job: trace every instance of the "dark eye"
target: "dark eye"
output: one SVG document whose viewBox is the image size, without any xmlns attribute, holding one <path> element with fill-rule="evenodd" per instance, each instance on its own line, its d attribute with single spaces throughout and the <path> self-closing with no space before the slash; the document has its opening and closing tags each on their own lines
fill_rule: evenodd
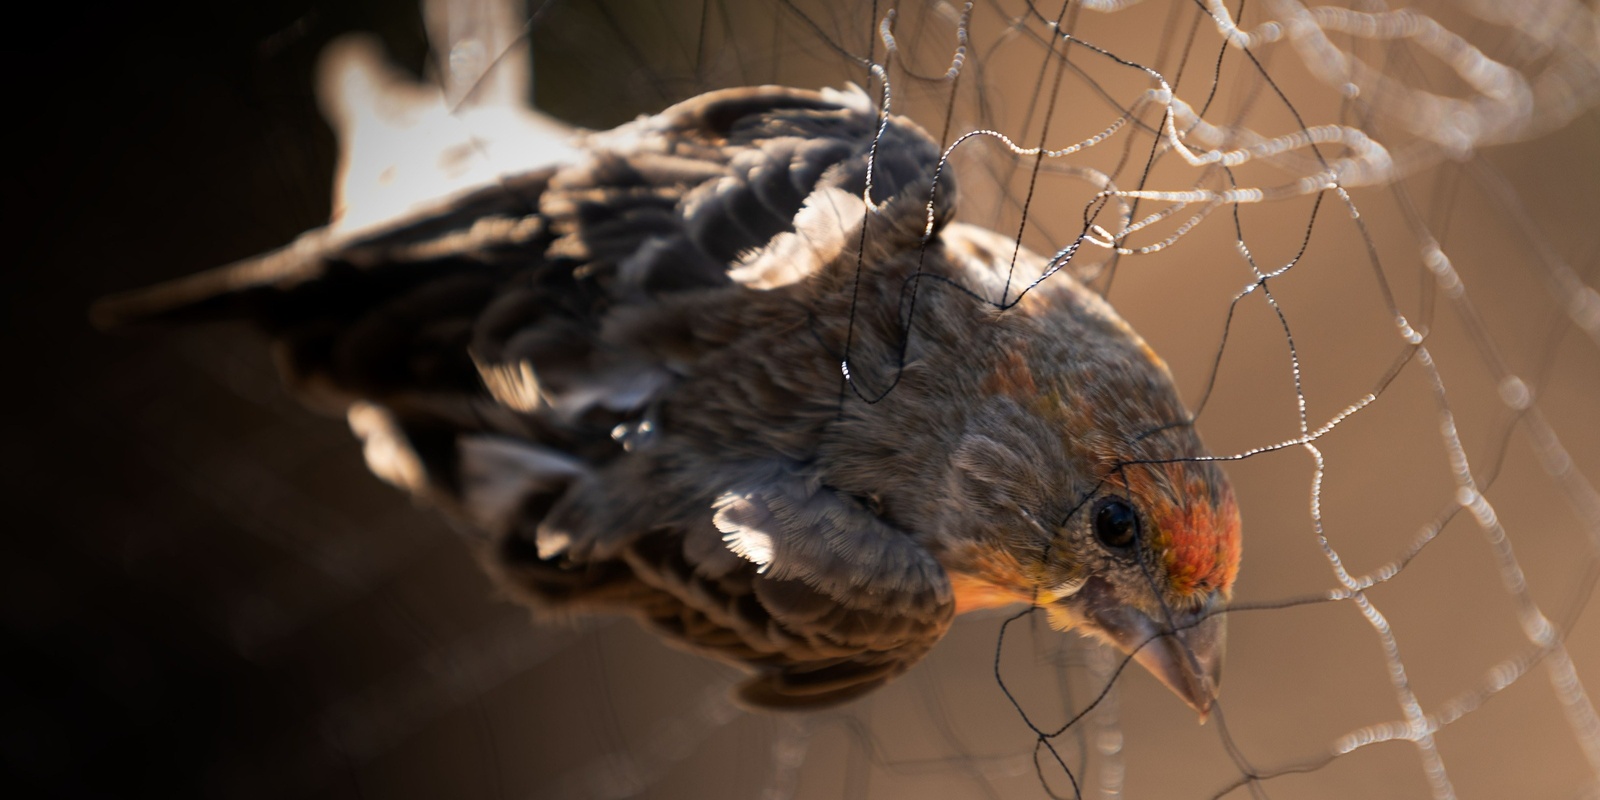
<svg viewBox="0 0 1600 800">
<path fill-rule="evenodd" d="M 1133 507 L 1121 498 L 1109 497 L 1104 499 L 1097 505 L 1093 519 L 1094 533 L 1101 543 L 1110 548 L 1123 549 L 1130 547 L 1136 541 L 1138 526 L 1138 516 Z"/>
</svg>

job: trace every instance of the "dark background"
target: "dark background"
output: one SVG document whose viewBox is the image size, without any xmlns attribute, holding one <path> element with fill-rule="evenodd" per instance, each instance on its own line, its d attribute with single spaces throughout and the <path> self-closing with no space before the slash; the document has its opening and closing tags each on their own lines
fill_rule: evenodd
<svg viewBox="0 0 1600 800">
<path fill-rule="evenodd" d="M 7 237 L 20 245 L 8 259 L 5 323 L 10 380 L 4 484 L 12 516 L 0 565 L 0 608 L 6 631 L 0 676 L 0 750 L 9 794 L 75 797 L 196 796 L 213 789 L 217 766 L 281 735 L 277 727 L 305 712 L 306 692 L 270 660 L 247 658 L 219 632 L 217 606 L 283 555 L 269 547 L 240 548 L 238 511 L 217 506 L 214 479 L 258 450 L 292 436 L 301 464 L 359 465 L 337 422 L 305 422 L 272 385 L 260 346 L 232 329 L 147 336 L 102 334 L 87 325 L 87 304 L 98 295 L 182 275 L 280 244 L 326 219 L 329 184 L 336 150 L 310 96 L 312 70 L 319 47 L 344 29 L 381 28 L 422 55 L 421 20 L 375 14 L 382 5 L 253 2 L 241 4 L 52 4 L 4 49 L 12 135 L 22 134 L 8 181 Z M 370 490 L 354 469 L 341 469 L 321 487 L 330 492 Z M 224 384 L 232 373 L 247 374 L 245 396 Z M 246 442 L 223 441 L 217 430 L 244 431 Z M 245 498 L 227 502 L 272 503 L 272 498 Z"/>
</svg>

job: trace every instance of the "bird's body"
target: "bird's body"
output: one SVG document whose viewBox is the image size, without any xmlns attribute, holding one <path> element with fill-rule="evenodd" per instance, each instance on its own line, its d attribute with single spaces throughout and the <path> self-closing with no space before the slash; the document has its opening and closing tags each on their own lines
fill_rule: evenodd
<svg viewBox="0 0 1600 800">
<path fill-rule="evenodd" d="M 1099 634 L 1131 653 L 1200 710 L 1210 705 L 1220 656 L 1221 618 L 1206 616 L 1229 592 L 1239 557 L 1237 512 L 1225 479 L 1204 454 L 1163 364 L 1101 298 L 1060 271 L 1017 300 L 1014 273 L 1039 275 L 1047 265 L 1008 238 L 951 220 L 956 189 L 948 172 L 934 182 L 940 148 L 909 120 L 881 117 L 862 94 L 759 87 L 710 93 L 612 131 L 577 136 L 571 159 L 522 172 L 428 210 L 355 234 L 310 233 L 294 248 L 104 305 L 105 318 L 200 315 L 248 316 L 274 335 L 287 381 L 313 404 L 345 411 L 375 473 L 462 521 L 500 584 L 539 610 L 630 612 L 673 642 L 753 669 L 741 697 L 759 707 L 807 707 L 850 699 L 891 679 L 923 657 L 960 611 L 1015 602 L 1040 603 L 1061 623 Z"/>
</svg>

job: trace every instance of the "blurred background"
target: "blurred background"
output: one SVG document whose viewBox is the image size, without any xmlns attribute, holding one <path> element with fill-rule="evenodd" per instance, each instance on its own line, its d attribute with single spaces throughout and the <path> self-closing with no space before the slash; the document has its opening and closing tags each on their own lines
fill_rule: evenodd
<svg viewBox="0 0 1600 800">
<path fill-rule="evenodd" d="M 1316 442 L 1326 462 L 1313 515 L 1313 457 L 1295 446 L 1231 463 L 1247 535 L 1220 710 L 1205 726 L 1141 670 L 1122 672 L 1089 714 L 1055 734 L 1103 693 L 1119 660 L 1028 615 L 1001 631 L 1007 613 L 963 619 L 927 661 L 878 694 L 834 712 L 804 717 L 747 716 L 726 700 L 734 671 L 667 648 L 626 620 L 589 619 L 543 628 L 497 595 L 444 522 L 369 476 L 343 422 L 300 409 L 279 386 L 261 339 L 227 326 L 110 336 L 87 325 L 91 299 L 250 256 L 326 222 L 338 149 L 313 97 L 318 53 L 351 30 L 376 33 L 394 61 L 425 85 L 462 60 L 494 70 L 495 58 L 431 58 L 421 10 L 406 3 L 267 0 L 246 5 L 59 3 L 4 51 L 20 148 L 5 216 L 8 238 L 21 241 L 4 295 L 11 391 L 4 481 L 15 515 L 0 560 L 0 749 L 11 797 L 1073 797 L 1257 797 L 1600 797 L 1600 735 L 1591 710 L 1600 678 L 1600 624 L 1589 607 L 1600 566 L 1600 228 L 1600 119 L 1594 107 L 1600 39 L 1594 4 L 1426 4 L 1418 10 L 1529 81 L 1533 101 L 1498 105 L 1451 64 L 1480 62 L 1423 22 L 1388 41 L 1336 32 L 1325 41 L 1378 74 L 1354 94 L 1318 75 L 1312 46 L 1281 40 L 1230 50 L 1201 4 L 1151 0 L 1112 12 L 995 1 L 975 4 L 960 81 L 942 80 L 955 52 L 961 4 L 550 0 L 525 10 L 535 104 L 572 124 L 604 128 L 713 87 L 775 81 L 808 87 L 871 84 L 862 58 L 885 59 L 876 24 L 894 7 L 893 105 L 945 141 L 980 126 L 1057 149 L 1118 128 L 1104 143 L 1040 167 L 981 138 L 956 151 L 962 217 L 1053 253 L 1079 237 L 1106 176 L 1120 189 L 1227 189 L 1229 178 L 1153 152 L 1161 107 L 1133 108 L 1150 74 L 1049 35 L 1053 27 L 1159 73 L 1208 121 L 1275 137 L 1330 123 L 1362 128 L 1397 155 L 1394 176 L 1369 186 L 1218 209 L 1192 226 L 1193 203 L 1127 235 L 1128 256 L 1084 245 L 1069 268 L 1100 289 L 1170 363 L 1214 453 L 1243 453 L 1298 437 L 1321 426 L 1372 391 L 1378 397 Z M 1351 575 L 1387 577 L 1364 594 L 1391 627 L 1396 662 L 1354 601 L 1307 602 L 1339 588 L 1316 523 Z M 1319 167 L 1305 149 L 1235 168 L 1237 186 L 1289 186 Z M 1404 740 L 1405 722 L 1394 666 L 1438 730 L 1426 748 Z M 1228 7 L 1245 29 L 1293 16 L 1282 2 Z M 1425 125 L 1423 92 L 1476 100 Z M 1487 504 L 1463 510 L 1462 460 Z M 1147 198 L 1127 213 L 1135 222 L 1172 204 Z M 1396 313 L 1426 337 L 1421 351 L 1402 339 Z M 1478 130 L 1476 146 L 1452 148 L 1446 130 Z M 1263 274 L 1293 265 L 1259 289 L 1246 250 Z M 1117 232 L 1117 206 L 1094 219 Z M 1545 617 L 1556 635 L 1529 637 Z"/>
</svg>

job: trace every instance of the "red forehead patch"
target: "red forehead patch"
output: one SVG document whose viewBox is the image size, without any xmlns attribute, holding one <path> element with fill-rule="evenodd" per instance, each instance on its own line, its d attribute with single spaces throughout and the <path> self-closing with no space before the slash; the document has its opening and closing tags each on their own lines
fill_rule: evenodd
<svg viewBox="0 0 1600 800">
<path fill-rule="evenodd" d="M 1237 505 L 1230 487 L 1224 482 L 1216 487 L 1204 477 L 1204 472 L 1184 468 L 1183 464 L 1165 464 L 1153 468 L 1164 472 L 1156 480 L 1182 489 L 1175 494 L 1178 499 L 1174 504 L 1172 494 L 1156 489 L 1150 476 L 1138 476 L 1138 472 L 1129 472 L 1131 490 L 1144 501 L 1156 529 L 1153 542 L 1166 568 L 1171 589 L 1182 596 L 1219 591 L 1229 595 L 1237 573 L 1241 555 L 1240 522 Z"/>
</svg>

